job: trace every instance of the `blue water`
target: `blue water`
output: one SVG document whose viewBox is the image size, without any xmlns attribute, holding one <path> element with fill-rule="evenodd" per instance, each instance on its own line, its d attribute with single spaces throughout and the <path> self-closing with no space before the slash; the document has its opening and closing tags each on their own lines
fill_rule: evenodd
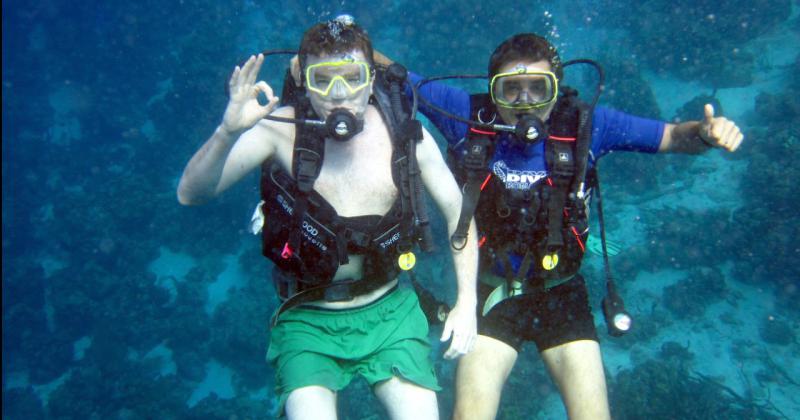
<svg viewBox="0 0 800 420">
<path fill-rule="evenodd" d="M 607 336 L 600 312 L 595 313 L 606 366 L 612 412 L 618 418 L 800 418 L 800 310 L 797 182 L 800 178 L 800 24 L 797 1 L 629 1 L 521 2 L 495 1 L 309 1 L 301 2 L 145 1 L 68 2 L 3 2 L 2 165 L 3 419 L 273 418 L 274 414 L 273 372 L 263 360 L 268 342 L 268 320 L 277 303 L 258 239 L 247 232 L 247 222 L 258 197 L 257 175 L 251 175 L 211 205 L 188 208 L 177 204 L 174 189 L 188 159 L 221 121 L 227 76 L 238 61 L 266 48 L 296 48 L 304 28 L 346 11 L 368 30 L 376 48 L 422 74 L 484 73 L 491 50 L 512 33 L 533 31 L 549 36 L 565 59 L 592 57 L 602 62 L 608 77 L 602 103 L 634 114 L 667 120 L 701 118 L 694 97 L 714 94 L 725 115 L 739 123 L 747 139 L 735 155 L 714 151 L 699 157 L 616 154 L 601 161 L 608 236 L 623 248 L 610 262 L 637 327 L 622 340 Z M 533 346 L 524 349 L 506 387 L 499 415 L 501 419 L 564 418 L 565 412 Z M 356 382 L 339 396 L 340 418 L 385 418 L 365 382 Z M 453 277 L 444 241 L 435 254 L 422 257 L 418 269 L 443 295 L 453 299 Z M 438 395 L 443 419 L 452 413 L 454 363 L 441 358 L 442 349 L 434 346 L 437 371 L 444 390 Z M 583 269 L 596 309 L 605 291 L 601 258 L 589 254 Z M 279 58 L 265 65 L 261 77 L 279 88 L 286 62 Z M 566 79 L 587 94 L 592 84 L 581 71 L 568 70 Z M 444 238 L 440 219 L 435 230 Z"/>
</svg>

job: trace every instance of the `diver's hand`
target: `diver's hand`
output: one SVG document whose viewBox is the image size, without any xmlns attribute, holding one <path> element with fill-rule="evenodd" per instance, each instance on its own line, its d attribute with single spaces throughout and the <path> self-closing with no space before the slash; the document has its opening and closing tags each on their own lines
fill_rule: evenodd
<svg viewBox="0 0 800 420">
<path fill-rule="evenodd" d="M 229 101 L 223 117 L 222 128 L 230 134 L 236 136 L 249 129 L 266 116 L 277 106 L 279 98 L 274 96 L 271 88 L 265 81 L 255 81 L 264 59 L 263 53 L 256 56 L 251 56 L 240 69 L 238 65 L 234 70 L 229 82 Z M 258 101 L 258 93 L 263 93 L 269 102 L 265 105 L 261 105 Z"/>
<path fill-rule="evenodd" d="M 474 306 L 457 303 L 449 313 L 445 322 L 442 335 L 440 341 L 445 342 L 452 337 L 451 343 L 448 349 L 444 354 L 444 359 L 453 359 L 466 354 L 471 351 L 474 347 L 477 335 L 477 324 L 476 311 Z"/>
<path fill-rule="evenodd" d="M 699 135 L 710 144 L 723 148 L 731 152 L 735 151 L 740 145 L 743 139 L 743 135 L 737 125 L 732 121 L 724 117 L 714 117 L 714 107 L 710 104 L 706 104 L 704 109 L 705 117 L 700 126 L 699 131 Z"/>
</svg>

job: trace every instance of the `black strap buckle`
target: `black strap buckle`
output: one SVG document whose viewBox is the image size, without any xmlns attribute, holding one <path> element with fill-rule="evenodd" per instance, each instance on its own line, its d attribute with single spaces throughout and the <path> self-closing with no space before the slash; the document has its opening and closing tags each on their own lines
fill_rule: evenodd
<svg viewBox="0 0 800 420">
<path fill-rule="evenodd" d="M 314 181 L 318 175 L 320 157 L 318 154 L 311 151 L 304 150 L 297 153 L 297 170 L 295 176 L 297 181 L 298 189 L 303 192 L 308 192 L 312 190 Z"/>
<path fill-rule="evenodd" d="M 370 235 L 366 233 L 349 228 L 345 228 L 344 232 L 344 236 L 349 242 L 358 247 L 365 247 L 369 245 L 370 239 Z"/>
<path fill-rule="evenodd" d="M 271 276 L 277 293 L 280 299 L 285 301 L 298 293 L 298 282 L 295 277 L 275 267 L 274 266 Z"/>
<path fill-rule="evenodd" d="M 401 128 L 404 135 L 408 141 L 420 141 L 423 137 L 422 125 L 420 121 L 416 120 L 407 120 Z"/>
</svg>

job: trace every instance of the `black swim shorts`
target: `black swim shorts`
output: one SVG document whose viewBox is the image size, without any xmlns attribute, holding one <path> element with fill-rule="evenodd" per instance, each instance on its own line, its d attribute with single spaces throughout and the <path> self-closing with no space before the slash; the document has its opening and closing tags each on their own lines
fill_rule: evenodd
<svg viewBox="0 0 800 420">
<path fill-rule="evenodd" d="M 478 321 L 478 333 L 502 341 L 519 352 L 524 341 L 534 341 L 540 352 L 568 342 L 580 340 L 598 340 L 585 282 L 582 276 L 578 274 L 573 279 L 545 291 L 515 296 L 504 300 L 495 305 L 484 317 L 480 315 L 483 305 L 493 288 L 481 282 L 479 290 Z"/>
</svg>

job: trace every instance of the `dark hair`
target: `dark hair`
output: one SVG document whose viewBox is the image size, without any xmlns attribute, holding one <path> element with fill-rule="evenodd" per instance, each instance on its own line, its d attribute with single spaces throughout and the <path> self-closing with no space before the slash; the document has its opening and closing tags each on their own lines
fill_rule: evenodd
<svg viewBox="0 0 800 420">
<path fill-rule="evenodd" d="M 554 46 L 544 38 L 538 35 L 530 33 L 524 33 L 522 34 L 517 34 L 506 40 L 497 47 L 490 58 L 488 70 L 490 78 L 497 74 L 500 68 L 511 61 L 521 59 L 529 60 L 533 62 L 544 60 L 548 61 L 551 65 L 552 71 L 560 81 L 563 75 L 563 70 L 561 64 L 561 60 Z"/>
<path fill-rule="evenodd" d="M 362 51 L 371 67 L 374 67 L 372 45 L 366 32 L 360 27 L 351 21 L 340 19 L 336 19 L 326 22 L 318 23 L 305 32 L 298 52 L 301 69 L 305 68 L 306 60 L 309 55 L 319 56 L 329 54 L 348 52 L 355 50 Z"/>
</svg>

